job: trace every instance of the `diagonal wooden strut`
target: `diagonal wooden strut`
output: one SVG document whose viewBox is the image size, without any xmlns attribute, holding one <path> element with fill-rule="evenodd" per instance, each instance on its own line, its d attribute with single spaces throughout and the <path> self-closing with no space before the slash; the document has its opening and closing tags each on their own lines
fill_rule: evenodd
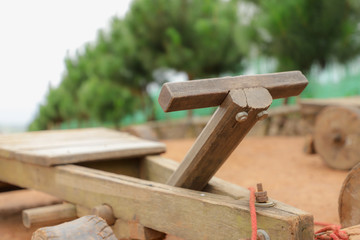
<svg viewBox="0 0 360 240">
<path fill-rule="evenodd" d="M 174 186 L 197 190 L 202 190 L 211 178 L 221 166 L 258 120 L 267 116 L 266 110 L 272 102 L 273 98 L 289 97 L 300 94 L 307 84 L 307 79 L 298 71 L 249 76 L 231 77 L 201 80 L 186 82 L 164 84 L 159 97 L 159 102 L 164 111 L 172 111 L 205 107 L 220 105 L 187 154 L 179 167 L 168 180 L 167 184 Z"/>
<path fill-rule="evenodd" d="M 264 88 L 252 88 L 246 89 L 231 90 L 223 102 L 214 114 L 188 153 L 179 167 L 166 183 L 170 185 L 197 190 L 202 190 L 211 178 L 246 135 L 258 120 L 263 112 L 269 107 L 272 102 L 271 94 Z"/>
</svg>

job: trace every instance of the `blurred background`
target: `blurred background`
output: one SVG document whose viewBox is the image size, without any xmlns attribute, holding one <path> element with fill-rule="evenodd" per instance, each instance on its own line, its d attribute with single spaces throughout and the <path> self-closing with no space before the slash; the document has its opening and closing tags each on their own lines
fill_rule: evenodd
<svg viewBox="0 0 360 240">
<path fill-rule="evenodd" d="M 344 97 L 360 95 L 360 2 L 356 0 L 163 0 L 52 1 L 38 0 L 31 1 L 17 0 L 0 2 L 0 133 L 53 129 L 63 129 L 102 126 L 121 128 L 147 123 L 153 128 L 158 128 L 157 122 L 161 123 L 184 119 L 185 125 L 202 117 L 206 120 L 213 112 L 214 108 L 194 110 L 191 114 L 184 111 L 164 114 L 156 101 L 162 84 L 168 81 L 182 81 L 213 77 L 229 76 L 299 70 L 305 74 L 310 83 L 300 98 L 325 98 Z M 293 98 L 286 101 L 289 105 L 298 103 L 300 99 Z M 283 100 L 276 100 L 271 108 L 283 105 Z M 280 116 L 277 125 L 284 125 L 284 118 Z"/>
</svg>

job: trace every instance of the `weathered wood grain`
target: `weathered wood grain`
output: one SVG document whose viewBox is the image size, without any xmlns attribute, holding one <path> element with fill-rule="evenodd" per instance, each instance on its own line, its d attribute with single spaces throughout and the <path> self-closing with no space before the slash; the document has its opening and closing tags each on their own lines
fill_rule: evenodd
<svg viewBox="0 0 360 240">
<path fill-rule="evenodd" d="M 102 205 L 95 206 L 91 211 L 92 214 L 90 215 L 95 215 L 100 217 L 105 220 L 107 224 L 111 226 L 112 225 L 115 223 L 116 219 L 113 213 L 112 207 L 106 204 L 102 204 Z"/>
<path fill-rule="evenodd" d="M 99 217 L 90 215 L 91 216 L 85 216 L 70 222 L 65 223 L 55 226 L 51 227 L 47 227 L 41 228 L 33 233 L 32 240 L 70 240 L 89 239 L 94 240 L 117 240 L 111 228 L 107 225 L 105 221 Z"/>
<path fill-rule="evenodd" d="M 342 231 L 344 231 L 348 234 L 349 238 L 349 240 L 360 240 L 360 225 L 357 225 L 353 226 L 342 229 Z"/>
<path fill-rule="evenodd" d="M 202 190 L 211 178 L 221 166 L 250 130 L 259 119 L 258 114 L 268 108 L 272 102 L 271 94 L 264 88 L 252 88 L 244 89 L 232 90 L 214 114 L 193 145 L 181 163 L 179 167 L 169 179 L 167 184 L 173 186 L 198 190 Z M 241 112 L 245 112 L 249 115 L 245 121 L 239 122 L 236 119 L 236 115 Z"/>
<path fill-rule="evenodd" d="M 22 218 L 23 224 L 26 228 L 30 228 L 33 224 L 49 224 L 49 222 L 56 224 L 71 220 L 77 217 L 76 213 L 76 209 L 75 205 L 68 203 L 62 203 L 64 204 L 59 204 L 48 206 L 39 207 L 25 210 L 22 213 Z"/>
<path fill-rule="evenodd" d="M 181 237 L 188 240 L 209 239 L 225 239 L 232 240 L 250 237 L 250 217 L 247 199 L 235 199 L 231 197 L 173 187 L 163 184 L 138 179 L 72 165 L 48 167 L 0 158 L 0 179 L 22 187 L 34 188 L 62 198 L 70 202 L 90 208 L 106 203 L 112 207 L 116 218 L 121 218 L 127 221 L 138 219 L 140 224 L 158 231 Z M 285 240 L 300 239 L 311 239 L 313 232 L 312 216 L 304 212 L 278 202 L 276 207 L 265 209 L 258 209 L 258 226 L 268 232 L 273 239 Z"/>
<path fill-rule="evenodd" d="M 248 76 L 227 77 L 198 80 L 183 82 L 165 83 L 162 88 L 158 100 L 160 105 L 165 112 L 200 108 L 216 106 L 221 104 L 230 90 L 259 87 L 264 87 L 269 91 L 273 99 L 288 97 L 297 95 L 301 93 L 308 83 L 308 82 L 304 75 L 299 71 L 290 71 L 292 72 L 287 72 L 268 74 L 263 74 Z"/>
<path fill-rule="evenodd" d="M 343 227 L 348 227 L 360 224 L 360 166 L 360 162 L 349 172 L 346 178 L 343 183 L 339 196 L 338 207 L 340 222 Z"/>
<path fill-rule="evenodd" d="M 320 155 L 326 164 L 331 167 L 337 169 L 346 170 L 350 169 L 360 162 L 360 108 L 348 107 L 329 106 L 322 110 L 320 114 L 316 118 L 314 134 L 314 144 L 316 152 Z"/>
<path fill-rule="evenodd" d="M 130 221 L 126 221 L 120 218 L 118 220 L 117 218 L 115 225 L 113 226 L 113 230 L 116 237 L 121 240 L 129 239 L 140 240 L 163 240 L 166 236 L 166 234 L 162 233 L 146 227 L 140 224 L 138 220 L 136 219 Z"/>
<path fill-rule="evenodd" d="M 1 135 L 0 140 L 0 156 L 26 162 L 48 166 L 62 164 L 104 160 L 109 159 L 115 159 L 130 158 L 161 153 L 165 151 L 165 145 L 161 143 L 140 139 L 129 134 L 107 129 L 99 128 L 101 129 L 73 130 L 58 130 L 42 132 L 34 132 L 5 135 Z"/>
</svg>

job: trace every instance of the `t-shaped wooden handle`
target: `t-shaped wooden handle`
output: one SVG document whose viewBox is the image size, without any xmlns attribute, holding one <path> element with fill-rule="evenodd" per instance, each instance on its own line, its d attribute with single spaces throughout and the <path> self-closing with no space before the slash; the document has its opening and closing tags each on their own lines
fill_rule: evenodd
<svg viewBox="0 0 360 240">
<path fill-rule="evenodd" d="M 273 99 L 295 96 L 301 93 L 309 82 L 300 71 L 291 71 L 289 72 L 243 76 L 216 78 L 183 82 L 165 83 L 162 88 L 158 100 L 160 105 L 165 112 L 211 107 L 220 105 L 224 100 L 230 90 L 249 88 L 260 87 L 266 88 L 270 93 Z"/>
<path fill-rule="evenodd" d="M 220 105 L 187 154 L 178 168 L 169 179 L 167 183 L 174 186 L 197 190 L 202 190 L 211 178 L 221 166 L 258 120 L 262 119 L 267 116 L 266 110 L 272 102 L 272 98 L 287 97 L 299 94 L 304 89 L 307 84 L 306 78 L 298 71 L 272 74 L 201 80 L 177 83 L 165 83 L 159 97 L 159 102 L 165 111 L 171 111 L 213 106 Z"/>
</svg>

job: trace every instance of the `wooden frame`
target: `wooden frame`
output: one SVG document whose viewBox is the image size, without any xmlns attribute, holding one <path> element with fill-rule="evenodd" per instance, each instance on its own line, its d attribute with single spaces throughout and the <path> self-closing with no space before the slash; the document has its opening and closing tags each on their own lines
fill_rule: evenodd
<svg viewBox="0 0 360 240">
<path fill-rule="evenodd" d="M 163 182 L 174 170 L 177 164 L 158 156 L 144 158 L 138 161 L 141 167 L 140 174 L 149 180 L 140 179 L 75 165 L 68 165 L 52 167 L 40 166 L 4 158 L 0 158 L 0 180 L 16 185 L 28 188 L 32 188 L 52 194 L 72 203 L 77 204 L 90 209 L 105 203 L 112 207 L 115 217 L 127 221 L 135 221 L 144 226 L 189 240 L 196 239 L 230 239 L 249 238 L 251 229 L 248 202 L 248 191 L 242 188 L 214 178 L 211 181 L 205 192 L 196 191 L 174 187 L 154 181 Z M 311 239 L 313 235 L 313 221 L 311 215 L 295 208 L 275 201 L 277 205 L 272 208 L 257 208 L 258 227 L 267 231 L 272 239 Z M 116 223 L 114 227 L 116 235 Z M 122 168 L 120 163 L 118 168 Z"/>
</svg>

